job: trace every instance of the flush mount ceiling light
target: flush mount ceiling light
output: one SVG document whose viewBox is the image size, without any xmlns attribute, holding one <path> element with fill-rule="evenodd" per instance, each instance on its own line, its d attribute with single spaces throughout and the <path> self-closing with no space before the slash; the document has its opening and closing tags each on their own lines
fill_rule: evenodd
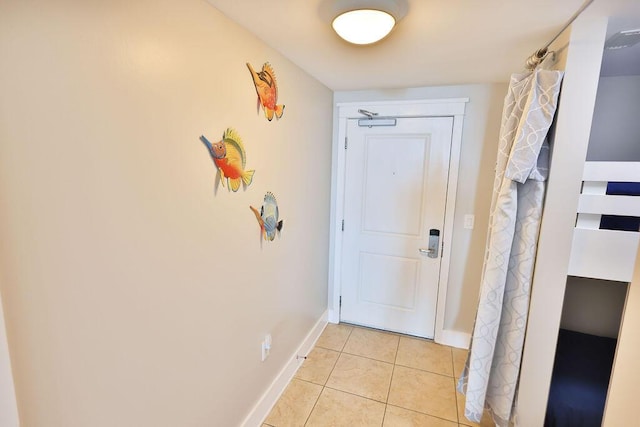
<svg viewBox="0 0 640 427">
<path fill-rule="evenodd" d="M 335 0 L 326 4 L 332 20 L 332 27 L 339 36 L 350 43 L 361 45 L 375 43 L 388 35 L 400 19 L 406 15 L 408 9 L 407 0 Z"/>
</svg>

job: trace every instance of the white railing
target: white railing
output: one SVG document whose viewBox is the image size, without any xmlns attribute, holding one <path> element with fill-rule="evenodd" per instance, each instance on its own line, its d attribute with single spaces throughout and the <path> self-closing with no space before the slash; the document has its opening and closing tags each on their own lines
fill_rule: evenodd
<svg viewBox="0 0 640 427">
<path fill-rule="evenodd" d="M 601 215 L 610 215 L 640 217 L 640 196 L 606 195 L 607 182 L 633 182 L 640 183 L 640 162 L 585 162 L 582 193 L 579 200 L 577 221 L 574 232 L 569 271 L 569 275 L 625 282 L 631 281 L 640 238 L 640 232 L 600 229 Z"/>
</svg>

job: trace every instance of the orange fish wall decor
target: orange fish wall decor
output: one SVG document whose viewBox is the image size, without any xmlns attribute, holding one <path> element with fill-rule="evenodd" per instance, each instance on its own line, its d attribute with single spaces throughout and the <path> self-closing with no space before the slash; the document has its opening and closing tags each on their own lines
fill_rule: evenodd
<svg viewBox="0 0 640 427">
<path fill-rule="evenodd" d="M 261 71 L 256 72 L 248 62 L 247 66 L 251 74 L 258 97 L 258 111 L 261 105 L 262 105 L 266 118 L 270 121 L 273 119 L 274 115 L 279 119 L 282 117 L 285 105 L 277 104 L 278 94 L 277 81 L 273 69 L 269 63 L 264 64 Z"/>
<path fill-rule="evenodd" d="M 245 187 L 251 185 L 255 170 L 246 170 L 246 153 L 241 139 L 238 133 L 233 128 L 228 128 L 223 135 L 222 140 L 212 144 L 204 135 L 199 138 L 206 146 L 217 168 L 220 175 L 220 181 L 224 187 L 226 181 L 230 190 L 236 192 L 240 187 L 241 183 L 244 183 Z"/>
</svg>

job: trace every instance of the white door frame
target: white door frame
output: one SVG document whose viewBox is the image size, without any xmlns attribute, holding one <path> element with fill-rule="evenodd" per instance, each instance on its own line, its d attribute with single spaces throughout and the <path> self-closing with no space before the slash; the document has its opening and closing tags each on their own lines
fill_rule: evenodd
<svg viewBox="0 0 640 427">
<path fill-rule="evenodd" d="M 337 103 L 334 108 L 334 132 L 332 152 L 331 201 L 330 224 L 330 243 L 328 297 L 328 319 L 332 324 L 340 321 L 339 312 L 341 289 L 341 265 L 343 241 L 341 229 L 344 209 L 345 163 L 345 144 L 347 120 L 351 118 L 366 118 L 357 111 L 362 108 L 376 112 L 381 116 L 402 117 L 453 117 L 453 124 L 446 207 L 442 240 L 444 247 L 442 252 L 441 269 L 439 278 L 434 341 L 441 342 L 444 322 L 455 206 L 464 113 L 468 98 L 445 99 L 402 101 L 357 102 Z"/>
</svg>

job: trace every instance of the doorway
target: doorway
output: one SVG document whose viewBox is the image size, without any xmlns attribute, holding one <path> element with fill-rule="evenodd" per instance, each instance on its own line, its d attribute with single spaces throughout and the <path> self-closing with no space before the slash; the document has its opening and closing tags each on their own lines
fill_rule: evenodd
<svg viewBox="0 0 640 427">
<path fill-rule="evenodd" d="M 332 194 L 332 261 L 329 291 L 329 321 L 341 321 L 438 340 L 443 328 L 450 246 L 457 180 L 463 114 L 466 99 L 454 99 L 416 102 L 352 103 L 338 105 L 338 140 L 334 142 L 334 186 Z M 372 122 L 367 120 L 362 127 L 358 122 L 367 118 L 358 112 L 361 108 L 377 114 Z M 375 126 L 375 118 L 380 118 L 384 126 Z"/>
</svg>

